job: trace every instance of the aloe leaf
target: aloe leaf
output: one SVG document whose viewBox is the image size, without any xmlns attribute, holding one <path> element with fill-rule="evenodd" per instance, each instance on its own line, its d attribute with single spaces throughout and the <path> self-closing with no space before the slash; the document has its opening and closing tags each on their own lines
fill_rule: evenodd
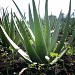
<svg viewBox="0 0 75 75">
<path fill-rule="evenodd" d="M 17 34 L 17 30 L 16 32 L 14 41 L 18 46 L 21 42 L 21 40 L 18 33 Z M 15 27 L 15 29 L 16 29 L 16 28 Z"/>
<path fill-rule="evenodd" d="M 6 44 L 6 39 L 5 38 L 3 34 L 2 36 L 2 31 L 0 29 L 0 42 L 2 42 L 3 46 L 6 46 L 7 42 Z"/>
<path fill-rule="evenodd" d="M 5 39 L 3 34 L 2 36 L 2 31 L 0 29 L 0 38 L 3 45 L 6 46 L 6 39 Z M 1 23 L 2 21 L 2 26 L 4 26 L 4 15 L 5 17 L 4 8 L 3 11 L 2 19 Z"/>
<path fill-rule="evenodd" d="M 5 36 L 10 43 L 16 51 L 18 51 L 19 54 L 26 60 L 32 63 L 32 62 L 27 54 L 14 43 L 7 34 L 3 27 L 0 25 L 0 29 L 3 33 L 4 36 L 5 34 Z"/>
<path fill-rule="evenodd" d="M 35 41 L 35 48 L 36 52 L 42 61 L 45 62 L 46 58 L 45 60 L 45 57 L 47 53 L 45 44 L 44 39 L 42 33 L 41 26 L 40 25 L 38 16 L 35 4 L 34 0 L 32 0 L 33 5 L 33 9 L 34 21 L 34 29 Z"/>
<path fill-rule="evenodd" d="M 11 19 L 10 30 L 10 37 L 13 41 L 15 38 L 15 30 L 13 17 L 12 10 L 11 8 Z"/>
<path fill-rule="evenodd" d="M 2 18 L 2 26 L 4 26 L 4 21 L 5 13 L 3 8 L 3 12 L 2 10 L 3 13 Z"/>
<path fill-rule="evenodd" d="M 69 41 L 69 44 L 73 44 L 72 43 L 75 37 L 75 29 L 72 33 L 72 35 Z"/>
<path fill-rule="evenodd" d="M 70 0 L 69 9 L 68 16 L 67 17 L 67 21 L 66 25 L 64 29 L 64 33 L 61 39 L 60 43 L 57 47 L 55 51 L 55 52 L 59 52 L 59 49 L 60 51 L 62 47 L 63 47 L 65 39 L 66 38 L 69 26 L 70 19 L 71 9 L 71 0 Z"/>
<path fill-rule="evenodd" d="M 8 34 L 9 34 L 9 13 L 7 11 L 6 13 L 7 9 L 5 12 L 3 8 L 3 12 L 2 21 L 2 25 L 5 29 Z M 1 38 L 2 42 L 5 47 L 9 47 L 9 44 L 7 40 L 6 41 L 4 34 L 3 36 L 1 32 Z"/>
<path fill-rule="evenodd" d="M 50 32 L 50 28 L 48 16 L 48 0 L 46 0 L 45 7 L 45 15 L 46 27 L 46 45 L 48 53 L 50 52 L 50 35 L 51 37 Z"/>
<path fill-rule="evenodd" d="M 17 5 L 14 0 L 12 0 L 18 10 L 20 15 L 21 15 L 22 19 L 24 18 L 22 13 L 18 6 Z M 34 36 L 32 32 L 34 32 L 29 28 L 28 28 L 28 24 L 26 24 L 26 28 L 27 27 L 33 39 L 34 40 L 35 40 Z"/>
<path fill-rule="evenodd" d="M 8 12 L 5 16 L 4 20 L 5 24 L 4 22 L 5 26 L 5 29 L 9 36 L 9 24 L 8 20 L 9 22 L 8 17 Z"/>
<path fill-rule="evenodd" d="M 6 8 L 5 12 L 3 8 L 3 22 L 2 20 L 3 24 L 1 25 L 3 25 L 5 29 L 9 36 L 9 14 L 7 8 Z"/>
<path fill-rule="evenodd" d="M 34 34 L 34 28 L 32 16 L 30 6 L 29 4 L 29 24 L 32 31 Z"/>
<path fill-rule="evenodd" d="M 50 52 L 53 51 L 56 44 L 59 33 L 60 28 L 60 24 L 58 20 L 56 27 L 55 26 L 55 30 L 51 39 L 51 41 Z"/>
<path fill-rule="evenodd" d="M 32 46 L 30 42 L 26 33 L 27 33 L 23 27 L 21 23 L 15 14 L 15 18 L 16 17 L 19 24 L 20 30 L 18 28 L 16 24 L 16 27 L 17 29 L 22 39 L 22 41 L 24 45 L 25 46 L 29 56 L 30 56 L 30 58 L 33 62 L 37 62 L 42 63 L 41 59 L 39 57 L 35 51 L 33 47 L 32 49 Z M 23 36 L 21 36 L 21 35 L 22 35 Z"/>
<path fill-rule="evenodd" d="M 23 15 L 21 11 L 17 5 L 14 0 L 12 0 L 16 7 L 19 12 L 19 13 L 23 19 Z"/>
<path fill-rule="evenodd" d="M 32 40 L 35 41 L 35 37 L 34 34 L 31 29 L 25 21 L 24 23 L 26 27 L 27 27 L 28 31 L 31 36 Z"/>
</svg>

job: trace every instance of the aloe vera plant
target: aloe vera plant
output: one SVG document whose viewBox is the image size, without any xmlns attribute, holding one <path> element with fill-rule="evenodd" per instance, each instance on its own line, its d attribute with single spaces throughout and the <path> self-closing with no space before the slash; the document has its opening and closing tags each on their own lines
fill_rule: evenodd
<svg viewBox="0 0 75 75">
<path fill-rule="evenodd" d="M 1 21 L 1 24 L 4 28 L 7 33 L 13 41 L 15 41 L 16 44 L 18 45 L 19 44 L 19 40 L 18 40 L 19 38 L 16 38 L 16 34 L 17 34 L 17 36 L 19 35 L 17 33 L 15 33 L 17 31 L 15 30 L 14 20 L 13 19 L 14 17 L 13 17 L 13 13 L 11 8 L 11 13 L 10 14 L 8 13 L 7 7 L 6 10 L 2 9 L 2 21 Z M 5 36 L 2 34 L 2 32 L 0 32 L 0 39 L 1 39 L 1 42 L 5 47 L 9 47 L 10 45 L 9 42 L 6 39 Z M 11 16 L 9 17 L 9 15 Z M 10 17 L 11 17 L 11 18 Z"/>
<path fill-rule="evenodd" d="M 45 24 L 44 26 L 45 30 L 43 30 L 43 25 L 40 21 L 40 19 L 37 12 L 35 2 L 36 1 L 32 0 L 33 10 L 33 19 L 32 16 L 30 6 L 29 4 L 29 26 L 26 22 L 26 21 L 23 20 L 23 23 L 19 21 L 18 16 L 17 18 L 16 14 L 14 14 L 18 23 L 17 25 L 15 21 L 15 24 L 14 24 L 17 31 L 22 42 L 26 49 L 27 53 L 27 54 L 14 43 L 7 34 L 9 34 L 5 32 L 4 28 L 0 25 L 0 28 L 3 33 L 10 43 L 23 57 L 28 61 L 32 63 L 33 62 L 42 63 L 46 63 L 50 62 L 48 63 L 53 64 L 59 60 L 64 54 L 64 53 L 69 49 L 65 48 L 64 44 L 66 36 L 66 35 L 68 28 L 70 18 L 71 6 L 71 0 L 70 1 L 69 10 L 67 20 L 66 27 L 64 29 L 64 33 L 62 38 L 60 42 L 57 47 L 58 48 L 55 48 L 57 43 L 57 39 L 59 34 L 60 26 L 59 20 L 60 21 L 59 19 L 56 23 L 56 25 L 53 33 L 51 36 L 51 25 L 49 24 L 48 11 L 48 0 L 46 0 L 45 5 Z M 52 52 L 57 52 L 58 54 L 59 55 L 52 60 L 50 60 L 50 53 Z M 14 1 L 15 0 L 12 0 L 19 12 L 22 18 L 23 18 L 23 16 L 20 10 L 17 5 Z M 26 30 L 26 29 L 28 30 L 31 38 L 30 40 L 29 37 L 27 34 L 28 34 Z M 43 34 L 44 32 L 44 36 Z"/>
</svg>

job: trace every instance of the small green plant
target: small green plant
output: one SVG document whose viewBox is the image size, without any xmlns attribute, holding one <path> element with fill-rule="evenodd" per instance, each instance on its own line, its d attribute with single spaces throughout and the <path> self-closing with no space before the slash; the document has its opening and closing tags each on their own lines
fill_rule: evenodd
<svg viewBox="0 0 75 75">
<path fill-rule="evenodd" d="M 1 20 L 1 24 L 4 28 L 7 33 L 14 42 L 18 45 L 20 41 L 18 39 L 20 38 L 16 37 L 16 34 L 18 36 L 17 32 L 16 31 L 13 18 L 14 18 L 13 13 L 11 8 L 11 13 L 8 13 L 7 7 L 6 10 L 2 9 L 2 15 L 0 16 L 2 16 Z M 5 37 L 2 33 L 1 31 L 0 34 L 0 41 L 2 45 L 8 48 L 10 47 L 10 45 L 8 41 L 7 41 Z M 10 16 L 12 18 L 9 18 L 9 14 Z"/>
<path fill-rule="evenodd" d="M 59 34 L 60 26 L 60 19 L 56 22 L 56 26 L 55 26 L 54 31 L 51 36 L 51 27 L 49 23 L 48 14 L 48 0 L 46 0 L 45 5 L 45 24 L 44 26 L 45 30 L 43 30 L 43 26 L 41 22 L 40 21 L 40 17 L 39 19 L 37 11 L 36 9 L 35 2 L 36 1 L 32 0 L 33 10 L 33 19 L 32 16 L 30 6 L 29 4 L 29 24 L 26 23 L 26 21 L 20 22 L 20 21 L 14 12 L 14 16 L 15 16 L 18 23 L 18 25 L 15 21 L 15 25 L 14 23 L 16 29 L 23 44 L 26 49 L 27 53 L 25 52 L 16 45 L 10 38 L 7 34 L 4 28 L 2 28 L 4 27 L 0 25 L 0 29 L 3 33 L 7 39 L 14 48 L 17 51 L 21 54 L 23 58 L 31 63 L 35 62 L 40 63 L 47 63 L 51 64 L 51 65 L 55 63 L 65 54 L 68 49 L 69 48 L 66 48 L 64 44 L 65 42 L 66 36 L 68 35 L 66 35 L 68 30 L 70 17 L 71 7 L 71 0 L 70 0 L 69 11 L 67 17 L 66 24 L 65 26 L 63 35 L 60 41 L 60 43 L 57 43 L 57 39 Z M 19 12 L 23 20 L 23 17 L 23 16 L 20 10 L 17 5 L 14 1 L 15 0 L 12 0 Z M 29 33 L 31 38 L 30 39 L 27 33 L 27 29 Z M 54 56 L 54 60 L 53 58 L 51 61 L 50 56 Z M 56 46 L 57 44 L 57 48 Z"/>
</svg>

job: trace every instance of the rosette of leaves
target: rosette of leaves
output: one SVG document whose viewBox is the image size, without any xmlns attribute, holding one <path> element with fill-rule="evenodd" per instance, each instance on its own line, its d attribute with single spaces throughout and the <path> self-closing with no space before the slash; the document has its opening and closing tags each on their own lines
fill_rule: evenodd
<svg viewBox="0 0 75 75">
<path fill-rule="evenodd" d="M 42 24 L 39 16 L 38 15 L 36 8 L 35 2 L 36 1 L 32 0 L 33 10 L 33 19 L 32 16 L 30 6 L 29 4 L 29 24 L 26 23 L 26 21 L 20 22 L 17 16 L 15 15 L 17 14 L 14 14 L 17 20 L 18 24 L 15 23 L 15 26 L 21 40 L 23 44 L 26 49 L 27 53 L 25 52 L 16 45 L 5 32 L 2 26 L 0 26 L 0 27 L 4 34 L 7 38 L 13 47 L 22 55 L 25 59 L 26 60 L 32 63 L 34 62 L 41 63 L 48 63 L 53 64 L 59 60 L 66 52 L 68 49 L 69 48 L 65 48 L 64 44 L 67 34 L 69 23 L 70 18 L 71 6 L 71 0 L 70 1 L 69 9 L 67 17 L 66 24 L 65 26 L 63 35 L 60 41 L 60 43 L 57 43 L 57 39 L 59 34 L 60 26 L 60 18 L 56 23 L 56 25 L 53 31 L 54 31 L 51 35 L 52 30 L 50 24 L 49 25 L 48 12 L 48 0 L 46 0 L 45 5 L 45 19 L 44 23 L 45 21 L 44 25 Z M 19 12 L 23 20 L 23 14 L 22 13 L 15 2 L 13 1 L 15 0 L 12 0 Z M 50 57 L 51 56 L 53 56 L 54 54 L 55 58 L 51 60 Z"/>
</svg>

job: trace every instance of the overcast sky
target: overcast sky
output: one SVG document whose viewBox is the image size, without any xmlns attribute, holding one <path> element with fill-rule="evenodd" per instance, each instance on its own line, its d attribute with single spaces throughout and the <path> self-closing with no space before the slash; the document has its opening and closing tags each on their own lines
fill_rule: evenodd
<svg viewBox="0 0 75 75">
<path fill-rule="evenodd" d="M 71 0 L 48 0 L 48 3 L 49 7 L 48 5 L 49 9 L 48 7 L 49 11 L 49 15 L 50 15 L 52 11 L 52 14 L 58 16 L 61 10 L 62 10 L 63 13 L 67 14 L 69 5 L 69 1 Z M 17 4 L 23 13 L 26 12 L 26 17 L 29 17 L 28 16 L 28 6 L 29 2 L 32 8 L 32 0 L 14 0 Z M 10 11 L 11 7 L 13 10 L 14 11 L 18 14 L 17 10 L 15 6 L 12 1 L 13 0 L 0 0 L 0 10 L 2 6 L 4 8 L 8 7 L 9 13 Z M 45 0 L 40 0 L 40 14 L 42 18 L 44 15 L 44 11 L 45 5 L 44 7 L 45 3 Z M 75 0 L 72 0 L 72 13 L 75 9 Z M 35 0 L 35 2 L 38 9 L 38 6 L 39 0 Z M 28 19 L 29 18 L 27 18 L 27 19 Z"/>
</svg>

